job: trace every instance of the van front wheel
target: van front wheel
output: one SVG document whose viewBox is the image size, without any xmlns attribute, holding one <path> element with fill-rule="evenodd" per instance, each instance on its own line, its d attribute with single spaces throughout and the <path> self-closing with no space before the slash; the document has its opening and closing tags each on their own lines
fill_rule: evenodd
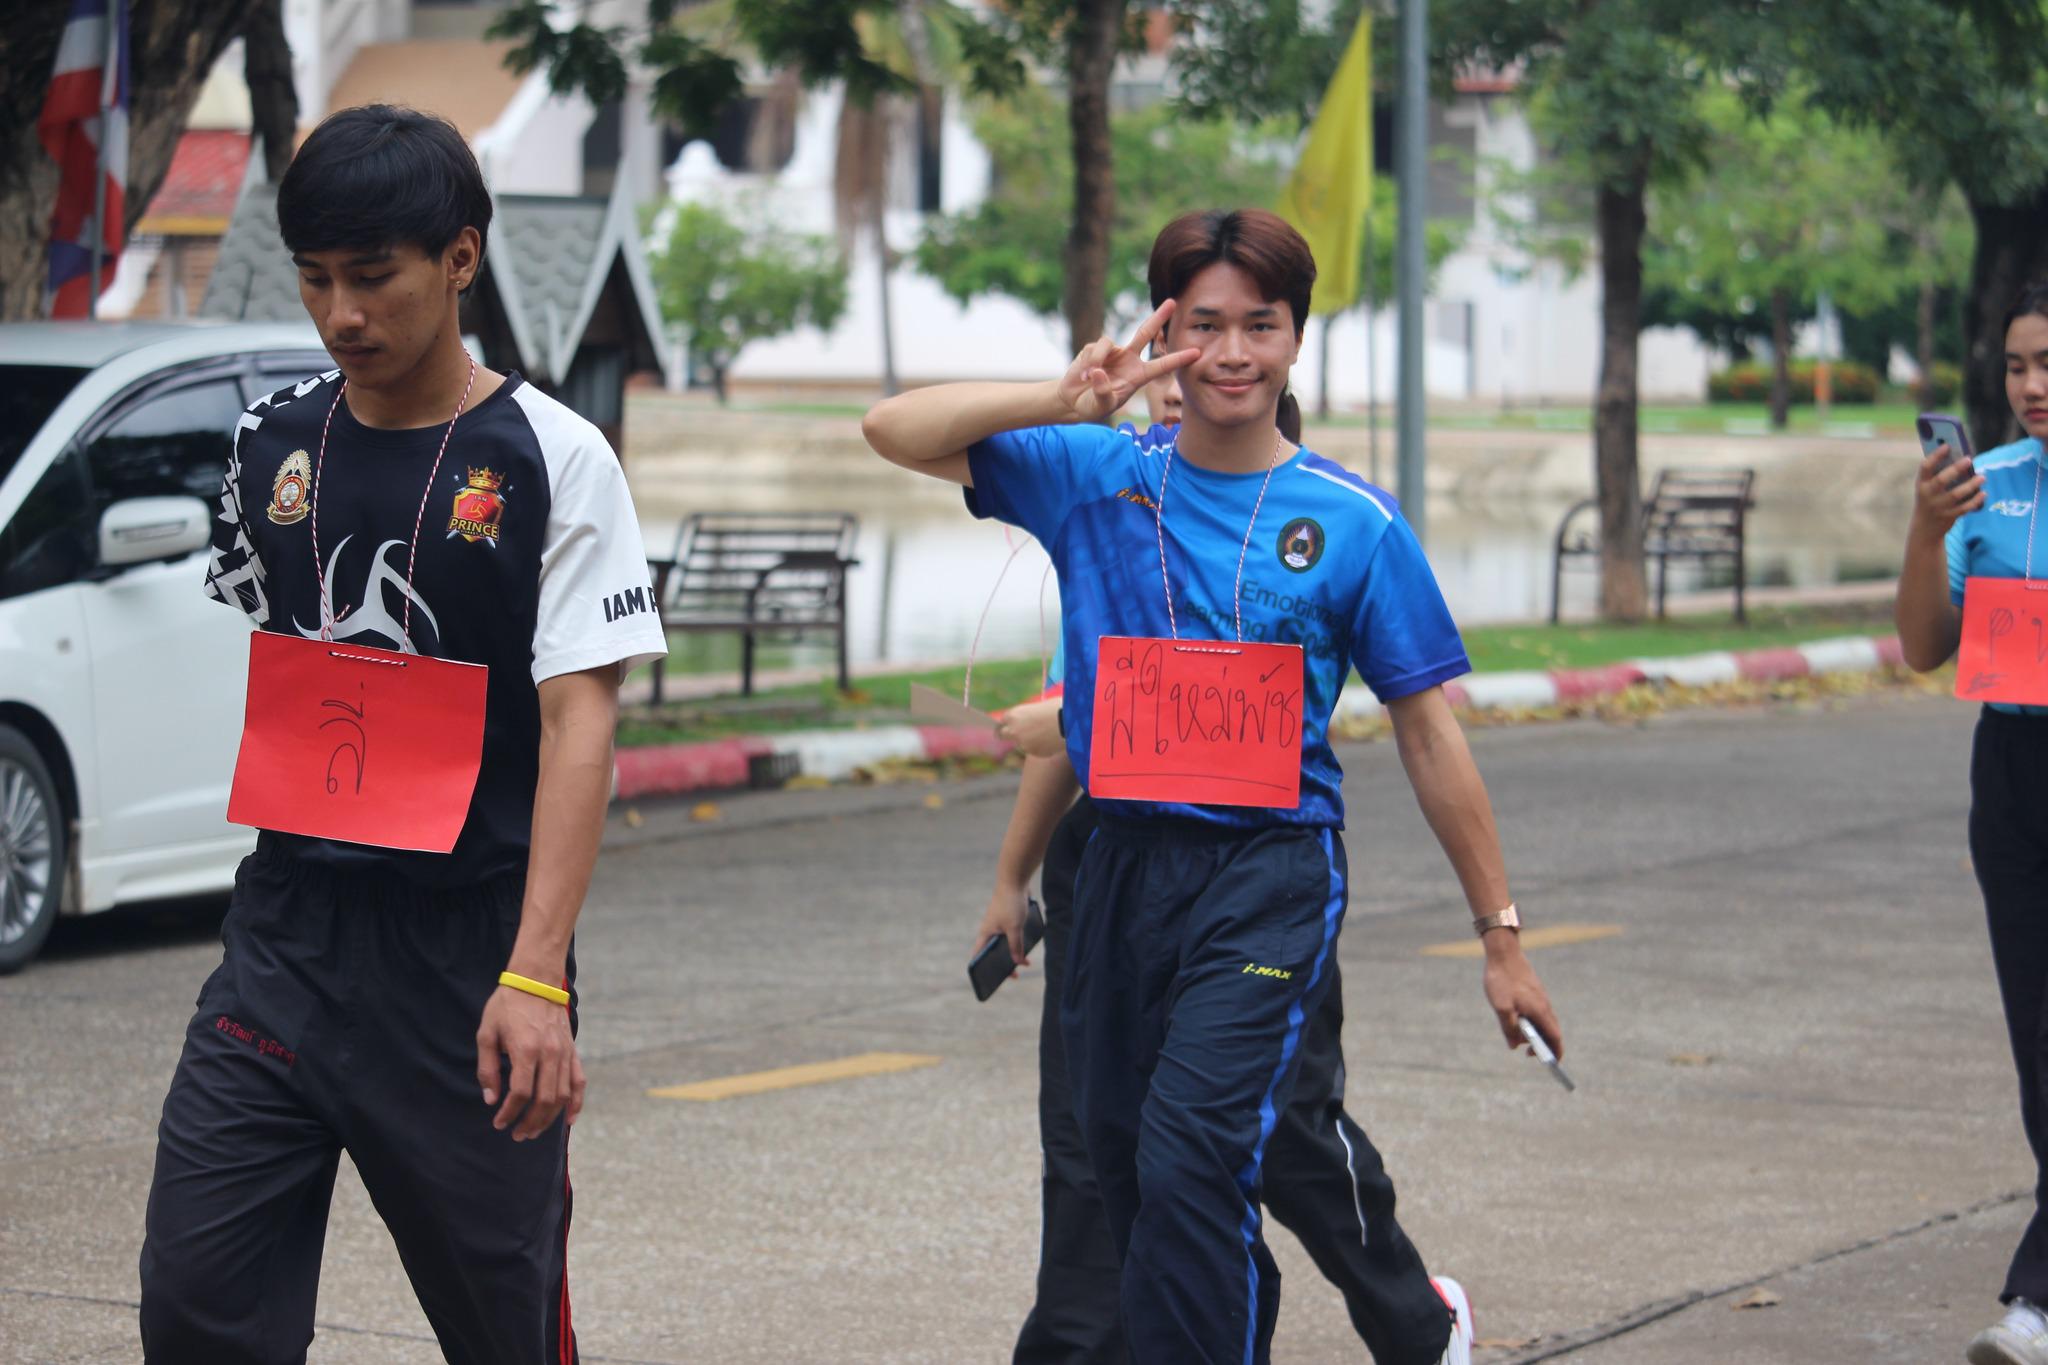
<svg viewBox="0 0 2048 1365">
<path fill-rule="evenodd" d="M 67 829 L 54 781 L 38 750 L 22 731 L 0 724 L 0 975 L 17 971 L 34 958 L 44 944 L 57 916 L 68 862 Z"/>
</svg>

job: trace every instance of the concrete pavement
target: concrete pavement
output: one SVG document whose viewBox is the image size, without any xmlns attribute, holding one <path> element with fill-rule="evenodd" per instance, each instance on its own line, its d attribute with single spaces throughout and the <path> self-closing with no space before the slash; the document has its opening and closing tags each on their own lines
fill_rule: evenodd
<svg viewBox="0 0 2048 1365">
<path fill-rule="evenodd" d="M 1467 1283 L 1489 1364 L 1547 1359 L 1657 1365 L 1960 1360 L 1961 1343 L 1995 1313 L 1994 1296 L 2031 1181 L 1963 831 L 1970 714 L 1951 700 L 1887 695 L 1816 708 L 1677 714 L 1627 726 L 1585 722 L 1474 734 L 1503 828 L 1517 895 L 1533 925 L 1620 925 L 1621 934 L 1533 954 L 1564 1018 L 1575 1096 L 1502 1047 L 1479 997 L 1477 963 L 1421 951 L 1468 937 L 1453 884 L 1385 744 L 1345 747 L 1354 893 L 1343 941 L 1352 1108 L 1387 1154 L 1407 1225 L 1433 1266 Z M 576 1137 L 572 1286 L 585 1360 L 688 1362 L 1000 1362 L 1028 1301 L 1037 1233 L 1033 1039 L 1040 986 L 1030 975 L 976 1006 L 961 970 L 1014 778 L 771 794 L 730 798 L 712 823 L 675 808 L 618 812 L 580 941 L 591 1102 Z M 203 908 L 65 924 L 43 960 L 0 992 L 0 1361 L 133 1361 L 134 1267 L 157 1109 L 194 993 L 219 951 Z M 331 1228 L 314 1362 L 438 1360 L 386 1237 L 346 1166 Z M 1283 1231 L 1273 1235 L 1286 1280 L 1276 1361 L 1363 1360 L 1336 1298 Z M 928 1067 L 708 1103 L 651 1098 L 658 1087 L 872 1052 L 936 1056 Z M 1775 1308 L 1733 1308 L 1757 1283 L 1781 1296 Z"/>
</svg>

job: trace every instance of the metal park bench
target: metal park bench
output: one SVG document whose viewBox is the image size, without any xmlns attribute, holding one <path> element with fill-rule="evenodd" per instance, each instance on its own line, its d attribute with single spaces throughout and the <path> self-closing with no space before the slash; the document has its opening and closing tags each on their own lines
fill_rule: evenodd
<svg viewBox="0 0 2048 1365">
<path fill-rule="evenodd" d="M 1736 622 L 1745 622 L 1746 515 L 1754 506 L 1755 469 L 1674 468 L 1660 471 L 1643 506 L 1644 558 L 1656 561 L 1656 615 L 1661 621 L 1666 615 L 1668 565 L 1673 560 L 1733 563 Z M 1559 621 L 1563 567 L 1567 558 L 1598 558 L 1600 550 L 1596 499 L 1586 499 L 1571 506 L 1560 523 L 1554 539 L 1551 622 Z"/>
<path fill-rule="evenodd" d="M 648 560 L 663 628 L 672 632 L 737 633 L 742 639 L 742 695 L 752 695 L 757 641 L 763 637 L 785 640 L 828 634 L 835 638 L 839 688 L 849 688 L 846 634 L 846 574 L 858 561 L 851 556 L 859 524 L 852 514 L 719 512 L 694 514 L 683 522 L 670 558 Z M 655 663 L 652 700 L 662 701 L 664 666 Z"/>
</svg>

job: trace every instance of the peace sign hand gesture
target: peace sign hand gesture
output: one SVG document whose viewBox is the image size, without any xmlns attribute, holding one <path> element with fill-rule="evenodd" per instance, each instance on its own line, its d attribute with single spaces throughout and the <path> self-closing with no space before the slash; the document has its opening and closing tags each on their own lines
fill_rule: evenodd
<svg viewBox="0 0 2048 1365">
<path fill-rule="evenodd" d="M 1146 351 L 1163 332 L 1176 304 L 1170 299 L 1160 305 L 1134 332 L 1129 342 L 1119 346 L 1105 336 L 1086 346 L 1077 356 L 1056 386 L 1059 399 L 1080 421 L 1099 421 L 1121 409 L 1146 383 L 1188 365 L 1201 354 L 1199 349 L 1186 349 L 1147 361 Z"/>
</svg>

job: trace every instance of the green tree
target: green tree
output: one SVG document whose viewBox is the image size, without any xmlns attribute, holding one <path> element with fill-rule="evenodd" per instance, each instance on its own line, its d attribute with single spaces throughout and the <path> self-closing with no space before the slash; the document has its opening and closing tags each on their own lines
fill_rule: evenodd
<svg viewBox="0 0 2048 1365">
<path fill-rule="evenodd" d="M 2002 312 L 2023 283 L 2048 274 L 2048 123 L 2039 113 L 2048 96 L 2048 73 L 2037 57 L 2048 36 L 2048 14 L 2037 0 L 1812 0 L 1797 6 L 1778 6 L 1780 60 L 1794 64 L 1820 104 L 1844 120 L 1879 128 L 1892 143 L 1909 184 L 1920 194 L 1930 238 L 1918 253 L 1938 280 L 1947 249 L 1953 249 L 1954 210 L 1939 197 L 1948 184 L 1959 190 L 1975 234 L 1962 312 L 1966 344 L 1965 403 L 1973 438 L 1985 448 L 2009 437 L 2014 424 L 2003 390 Z M 1931 355 L 1938 289 L 1923 287 L 1918 300 L 1922 355 Z"/>
<path fill-rule="evenodd" d="M 1594 416 L 1594 484 L 1600 512 L 1602 616 L 1615 620 L 1641 620 L 1647 605 L 1638 456 L 1638 358 L 1644 288 L 1643 251 L 1652 186 L 1685 182 L 1700 166 L 1710 131 L 1701 107 L 1704 94 L 1721 88 L 1731 73 L 1742 78 L 1751 99 L 1767 98 L 1775 70 L 1758 65 L 1768 50 L 1767 17 L 1773 7 L 1750 4 L 1701 4 L 1696 0 L 1441 0 L 1432 7 L 1432 61 L 1442 77 L 1469 66 L 1520 72 L 1521 88 L 1532 97 L 1553 166 L 1579 187 L 1591 210 L 1601 282 L 1601 361 Z"/>
<path fill-rule="evenodd" d="M 982 111 L 975 121 L 976 134 L 992 156 L 993 184 L 989 196 L 968 212 L 932 219 L 915 255 L 920 267 L 963 305 L 986 293 L 1011 296 L 1042 315 L 1059 316 L 1066 304 L 1066 281 L 1058 251 L 1073 215 L 1071 162 L 1058 132 L 1064 114 L 1053 94 L 1034 87 Z M 1162 103 L 1113 118 L 1110 133 L 1120 189 L 1107 233 L 1109 249 L 1104 275 L 1105 331 L 1117 331 L 1149 309 L 1145 270 L 1153 240 L 1166 221 L 1189 209 L 1225 203 L 1265 204 L 1275 199 L 1285 174 L 1285 145 L 1260 131 L 1218 122 L 1192 122 Z"/>
<path fill-rule="evenodd" d="M 1130 0 L 1017 0 L 973 10 L 949 0 L 721 0 L 693 7 L 680 0 L 648 0 L 645 29 L 601 28 L 582 22 L 556 27 L 548 0 L 515 0 L 491 30 L 518 42 L 508 61 L 519 71 L 545 67 L 556 90 L 579 90 L 601 103 L 625 90 L 627 56 L 655 72 L 655 106 L 697 133 L 743 93 L 742 63 L 796 70 L 807 84 L 843 81 L 850 103 L 866 109 L 885 97 L 913 97 L 945 75 L 937 57 L 943 45 L 957 53 L 961 83 L 976 94 L 1012 94 L 1026 83 L 1026 59 L 1059 70 L 1065 85 L 1072 209 L 1062 250 L 1063 306 L 1075 350 L 1100 335 L 1116 186 L 1109 131 L 1111 78 L 1117 56 L 1140 41 L 1139 13 Z"/>
<path fill-rule="evenodd" d="M 653 270 L 665 319 L 682 333 L 693 357 L 708 367 L 719 402 L 726 403 L 728 370 L 745 346 L 808 325 L 829 331 L 844 313 L 847 295 L 846 270 L 828 238 L 795 235 L 765 224 L 741 225 L 706 203 L 679 205 L 664 244 L 654 257 Z"/>
<path fill-rule="evenodd" d="M 1822 293 L 1848 312 L 1880 309 L 1908 287 L 1891 221 L 1899 215 L 1877 200 L 1899 200 L 1905 191 L 1887 150 L 1875 132 L 1846 128 L 1801 99 L 1781 99 L 1768 117 L 1757 117 L 1726 89 L 1707 92 L 1700 105 L 1708 130 L 1703 152 L 1711 171 L 1693 183 L 1652 189 L 1645 254 L 1645 282 L 1720 311 L 1746 314 L 1761 308 L 1768 317 L 1774 367 L 1769 406 L 1772 426 L 1785 428 L 1790 406 L 1789 366 L 1795 320 L 1813 312 Z"/>
</svg>

